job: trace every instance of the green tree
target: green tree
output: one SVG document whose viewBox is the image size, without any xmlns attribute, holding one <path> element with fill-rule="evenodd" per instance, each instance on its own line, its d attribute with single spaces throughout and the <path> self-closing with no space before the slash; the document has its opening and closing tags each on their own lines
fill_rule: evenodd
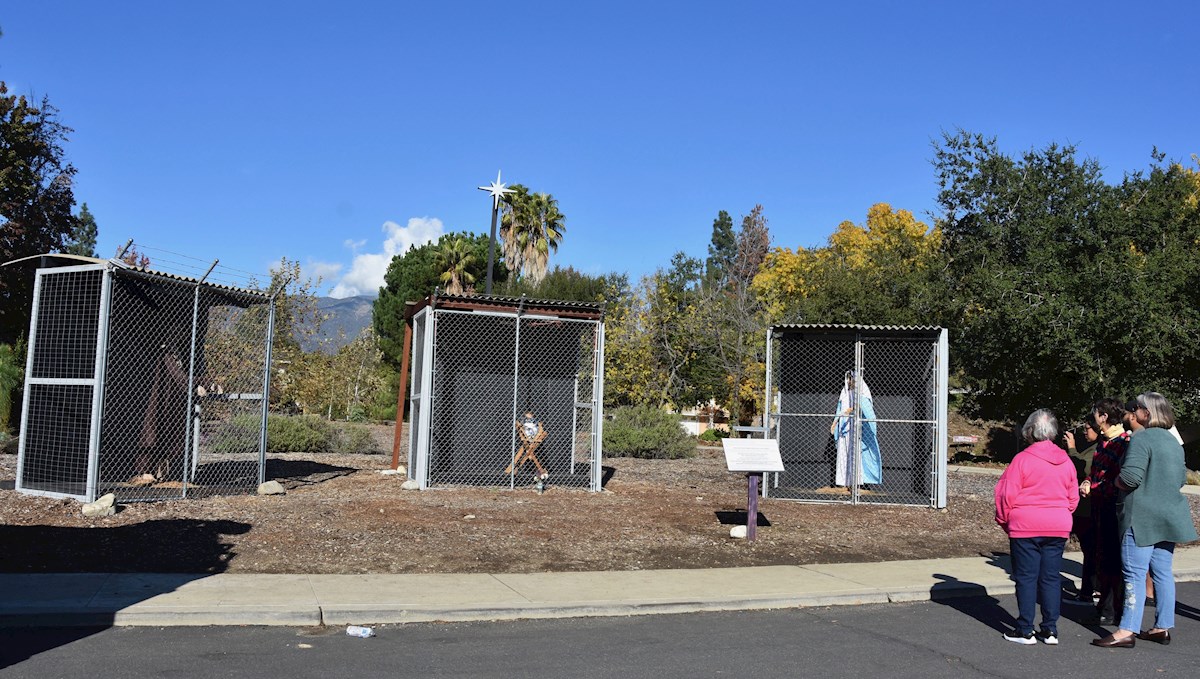
<svg viewBox="0 0 1200 679">
<path fill-rule="evenodd" d="M 580 272 L 571 267 L 560 267 L 556 266 L 537 284 L 524 280 L 511 279 L 506 287 L 506 294 L 514 296 L 524 296 L 534 299 L 593 302 L 605 302 L 616 299 L 627 291 L 629 285 L 627 275 L 616 272 L 595 276 Z"/>
<path fill-rule="evenodd" d="M 44 97 L 39 105 L 35 105 L 22 96 L 9 95 L 6 83 L 0 81 L 0 263 L 33 255 L 61 250 L 76 223 L 71 211 L 74 204 L 73 181 L 76 169 L 65 160 L 63 146 L 71 130 L 59 121 L 56 109 Z M 27 330 L 31 311 L 32 267 L 0 267 L 0 342 L 12 342 Z"/>
<path fill-rule="evenodd" d="M 708 250 L 708 257 L 706 261 L 706 275 L 711 286 L 722 287 L 736 257 L 737 245 L 732 219 L 728 212 L 721 210 L 713 223 L 711 240 Z"/>
<path fill-rule="evenodd" d="M 827 246 L 808 250 L 777 250 L 770 254 L 754 283 L 755 293 L 766 306 L 772 321 L 893 325 L 935 325 L 942 321 L 945 303 L 945 265 L 941 249 L 941 232 L 919 221 L 908 210 L 894 210 L 884 202 L 871 206 L 863 226 L 844 220 L 831 235 Z"/>
<path fill-rule="evenodd" d="M 7 434 L 16 401 L 13 397 L 23 384 L 24 375 L 23 346 L 19 341 L 16 345 L 0 344 L 0 439 Z"/>
<path fill-rule="evenodd" d="M 535 284 L 546 276 L 551 252 L 556 252 L 565 230 L 565 217 L 559 209 L 557 200 L 547 193 L 530 193 L 527 187 L 514 183 L 512 193 L 506 195 L 503 200 L 500 236 L 503 242 L 504 259 L 509 269 L 531 279 Z"/>
<path fill-rule="evenodd" d="M 80 211 L 66 247 L 62 252 L 89 257 L 97 257 L 96 246 L 98 231 L 95 219 L 85 202 L 81 204 Z"/>
<path fill-rule="evenodd" d="M 439 279 L 448 294 L 463 294 L 476 281 L 475 277 L 469 270 L 474 263 L 470 242 L 461 235 L 450 239 L 440 240 L 436 253 L 437 268 L 440 272 Z"/>
<path fill-rule="evenodd" d="M 1094 160 L 1077 160 L 1075 147 L 1051 144 L 1013 158 L 1001 152 L 994 139 L 963 132 L 948 134 L 935 147 L 934 164 L 939 184 L 940 227 L 946 259 L 951 328 L 956 328 L 954 366 L 973 391 L 966 405 L 978 415 L 1015 421 L 1034 408 L 1047 407 L 1068 418 L 1080 415 L 1091 400 L 1108 394 L 1103 386 L 1113 367 L 1106 364 L 1106 343 L 1121 347 L 1132 329 L 1125 319 L 1127 308 L 1139 302 L 1122 297 L 1126 287 L 1118 282 L 1133 273 L 1121 263 L 1105 273 L 1101 264 L 1117 251 L 1129 248 L 1128 226 L 1122 226 L 1118 193 L 1102 181 L 1100 164 Z"/>
<path fill-rule="evenodd" d="M 394 367 L 401 366 L 404 328 L 404 310 L 407 302 L 418 302 L 434 292 L 440 283 L 441 270 L 438 265 L 438 252 L 441 244 L 462 238 L 469 246 L 470 263 L 463 270 L 476 281 L 486 276 L 489 241 L 488 236 L 459 232 L 444 235 L 436 242 L 411 247 L 406 253 L 393 257 L 385 274 L 385 281 L 373 306 L 373 325 L 385 360 Z M 494 269 L 494 281 L 504 283 L 509 275 L 504 262 L 496 262 Z"/>
</svg>

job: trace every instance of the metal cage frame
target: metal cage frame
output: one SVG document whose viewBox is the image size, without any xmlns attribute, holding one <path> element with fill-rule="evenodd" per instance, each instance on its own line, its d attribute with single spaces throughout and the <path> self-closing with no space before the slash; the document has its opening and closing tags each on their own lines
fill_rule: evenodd
<svg viewBox="0 0 1200 679">
<path fill-rule="evenodd" d="M 803 502 L 900 505 L 944 508 L 947 500 L 948 423 L 948 330 L 939 327 L 830 324 L 783 324 L 770 327 L 767 332 L 764 436 L 778 440 L 786 472 L 769 474 L 763 483 L 762 496 Z M 875 378 L 881 379 L 886 403 L 876 414 L 867 382 Z M 863 458 L 869 455 L 873 444 L 878 483 L 864 475 Z M 842 393 L 816 386 L 844 376 Z M 897 403 L 908 404 L 915 415 L 899 417 Z M 890 474 L 880 447 L 888 448 L 894 466 Z M 838 437 L 845 437 L 844 448 L 838 448 Z M 908 478 L 896 470 L 909 472 Z M 896 435 L 897 430 L 911 435 Z"/>
<path fill-rule="evenodd" d="M 35 275 L 15 490 L 24 494 L 91 501 L 110 491 L 122 502 L 174 499 L 224 492 L 251 492 L 265 480 L 266 423 L 269 397 L 271 354 L 275 317 L 275 298 L 267 294 L 124 264 L 115 260 L 92 260 L 96 263 L 38 268 Z M 152 488 L 114 480 L 135 466 L 136 416 L 146 419 L 141 435 L 154 440 L 153 449 L 167 451 L 173 461 L 172 480 Z M 227 364 L 240 372 L 227 382 L 238 391 L 206 390 L 196 366 L 205 362 L 202 345 L 213 336 L 232 342 L 222 354 L 209 357 L 209 363 Z M 223 442 L 218 482 L 200 489 L 196 479 L 215 470 L 199 466 L 201 437 Z M 161 393 L 171 390 L 171 399 L 153 403 L 162 375 Z M 72 389 L 75 401 L 43 394 Z M 147 345 L 162 340 L 161 351 L 147 355 Z M 166 318 L 146 318 L 147 310 L 159 309 Z M 209 312 L 217 313 L 217 327 L 209 328 Z M 265 306 L 251 320 L 248 310 Z M 161 405 L 161 413 L 146 414 Z M 89 285 L 76 285 L 73 276 Z"/>
<path fill-rule="evenodd" d="M 531 480 L 539 489 L 545 484 L 601 490 L 603 450 L 604 336 L 603 305 L 595 303 L 550 301 L 494 296 L 434 295 L 407 310 L 410 340 L 411 389 L 407 400 L 410 424 L 407 439 L 408 478 L 416 480 L 422 489 L 440 486 L 463 485 L 516 488 L 527 484 L 518 481 L 530 460 L 549 477 Z M 548 412 L 538 412 L 538 429 L 545 419 L 550 426 L 536 431 L 551 433 L 532 456 L 524 457 L 528 442 L 515 422 L 522 420 L 521 404 L 530 402 L 529 390 L 542 389 L 541 404 Z M 486 364 L 468 365 L 461 355 L 486 351 Z M 454 471 L 442 471 L 450 457 L 456 457 Z M 567 340 L 552 336 L 557 329 Z M 485 411 L 485 406 L 495 406 L 495 412 Z"/>
</svg>

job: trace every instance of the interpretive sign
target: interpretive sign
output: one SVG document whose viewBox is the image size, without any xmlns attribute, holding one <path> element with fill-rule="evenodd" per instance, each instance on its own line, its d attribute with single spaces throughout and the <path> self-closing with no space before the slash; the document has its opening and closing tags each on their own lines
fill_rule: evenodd
<svg viewBox="0 0 1200 679">
<path fill-rule="evenodd" d="M 728 470 L 738 472 L 783 472 L 784 468 L 780 454 L 777 439 L 737 439 L 727 438 L 722 440 Z"/>
</svg>

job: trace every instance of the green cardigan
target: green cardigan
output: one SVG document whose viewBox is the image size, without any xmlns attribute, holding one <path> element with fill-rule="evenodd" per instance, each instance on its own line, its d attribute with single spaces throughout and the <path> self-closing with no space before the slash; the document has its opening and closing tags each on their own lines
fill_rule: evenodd
<svg viewBox="0 0 1200 679">
<path fill-rule="evenodd" d="M 1185 543 L 1196 540 L 1198 536 L 1192 521 L 1189 504 L 1179 489 L 1184 485 L 1186 472 L 1183 449 L 1167 429 L 1149 428 L 1132 435 L 1120 473 L 1120 480 L 1128 489 L 1120 494 L 1120 535 L 1132 527 L 1136 544 L 1141 547 L 1151 546 L 1159 542 Z"/>
</svg>

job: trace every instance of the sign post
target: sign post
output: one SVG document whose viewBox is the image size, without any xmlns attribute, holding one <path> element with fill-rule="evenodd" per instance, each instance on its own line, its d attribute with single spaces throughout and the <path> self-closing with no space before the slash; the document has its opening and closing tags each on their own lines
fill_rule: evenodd
<svg viewBox="0 0 1200 679">
<path fill-rule="evenodd" d="M 722 440 L 728 471 L 746 472 L 748 483 L 747 512 L 747 540 L 752 541 L 756 539 L 759 488 L 760 480 L 764 472 L 782 472 L 784 469 L 776 439 L 735 439 L 727 438 Z"/>
</svg>

